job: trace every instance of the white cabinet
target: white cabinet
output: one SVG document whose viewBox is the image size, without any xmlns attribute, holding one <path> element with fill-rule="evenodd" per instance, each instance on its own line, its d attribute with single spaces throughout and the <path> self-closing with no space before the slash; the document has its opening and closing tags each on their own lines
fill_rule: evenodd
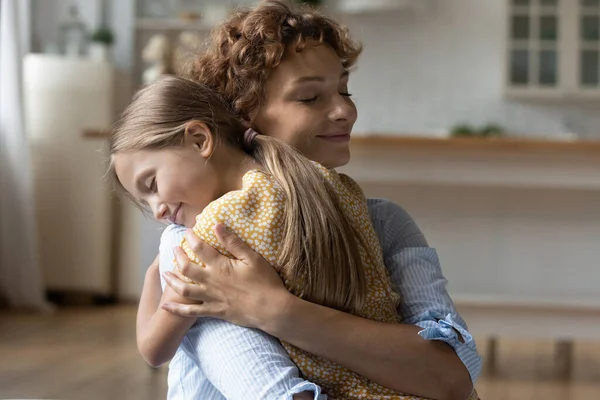
<svg viewBox="0 0 600 400">
<path fill-rule="evenodd" d="M 507 42 L 505 83 L 506 93 L 509 98 L 571 100 L 600 100 L 600 0 L 507 0 Z"/>
<path fill-rule="evenodd" d="M 24 75 L 25 121 L 32 150 L 35 187 L 36 215 L 38 227 L 39 258 L 43 271 L 45 285 L 48 290 L 89 293 L 99 295 L 112 295 L 111 246 L 112 215 L 110 186 L 105 178 L 107 155 L 102 151 L 105 147 L 103 141 L 84 138 L 83 134 L 86 129 L 105 130 L 113 121 L 113 69 L 109 64 L 42 54 L 28 54 L 24 60 Z"/>
</svg>

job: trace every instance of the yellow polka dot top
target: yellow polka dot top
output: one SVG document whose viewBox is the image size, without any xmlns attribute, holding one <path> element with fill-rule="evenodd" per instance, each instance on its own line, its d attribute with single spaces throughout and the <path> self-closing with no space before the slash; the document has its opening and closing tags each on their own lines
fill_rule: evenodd
<svg viewBox="0 0 600 400">
<path fill-rule="evenodd" d="M 232 257 L 218 242 L 213 230 L 214 224 L 223 223 L 253 249 L 260 254 L 273 265 L 277 263 L 282 234 L 285 194 L 271 175 L 253 169 L 244 175 L 242 189 L 230 192 L 209 204 L 197 218 L 193 229 L 195 234 L 225 255 Z M 379 242 L 370 220 L 366 200 L 359 186 L 350 178 L 314 163 L 333 187 L 341 200 L 341 206 L 364 237 L 364 244 L 370 247 L 369 253 L 372 257 L 367 257 L 366 249 L 359 248 L 365 271 L 367 290 L 367 300 L 364 307 L 357 314 L 362 317 L 388 323 L 399 322 L 396 309 L 400 297 L 393 291 L 384 264 Z M 418 399 L 418 397 L 408 396 L 383 387 L 326 359 L 309 353 L 283 341 L 283 345 L 305 378 L 321 386 L 330 399 Z M 181 246 L 193 262 L 202 264 L 191 251 L 184 238 Z"/>
</svg>

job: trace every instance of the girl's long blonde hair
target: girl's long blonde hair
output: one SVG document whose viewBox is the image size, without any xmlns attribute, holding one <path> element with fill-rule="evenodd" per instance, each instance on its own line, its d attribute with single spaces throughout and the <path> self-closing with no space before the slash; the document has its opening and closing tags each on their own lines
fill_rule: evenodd
<svg viewBox="0 0 600 400">
<path fill-rule="evenodd" d="M 186 125 L 194 119 L 204 122 L 215 137 L 217 146 L 230 146 L 244 150 L 274 177 L 285 193 L 284 233 L 277 267 L 289 290 L 293 293 L 309 301 L 348 312 L 357 312 L 364 306 L 366 295 L 365 275 L 359 251 L 361 233 L 356 231 L 341 205 L 335 191 L 315 165 L 294 148 L 268 136 L 259 135 L 254 139 L 250 148 L 244 147 L 243 138 L 246 127 L 235 117 L 236 113 L 225 99 L 209 88 L 192 80 L 175 77 L 166 77 L 140 90 L 124 113 L 111 138 L 109 147 L 111 156 L 121 152 L 152 149 L 162 149 L 183 145 Z M 109 173 L 119 185 L 112 161 Z"/>
</svg>

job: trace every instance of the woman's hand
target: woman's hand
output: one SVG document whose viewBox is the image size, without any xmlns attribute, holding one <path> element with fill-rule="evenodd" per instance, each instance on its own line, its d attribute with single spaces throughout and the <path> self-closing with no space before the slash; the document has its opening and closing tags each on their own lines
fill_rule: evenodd
<svg viewBox="0 0 600 400">
<path fill-rule="evenodd" d="M 220 224 L 215 227 L 215 233 L 219 241 L 236 259 L 231 259 L 221 254 L 209 245 L 202 241 L 188 229 L 186 239 L 193 252 L 206 264 L 205 269 L 190 261 L 181 248 L 175 249 L 175 257 L 183 277 L 176 271 L 163 275 L 168 285 L 180 295 L 188 299 L 190 304 L 170 301 L 162 304 L 162 308 L 174 314 L 189 317 L 214 317 L 244 326 L 264 329 L 265 324 L 274 322 L 277 314 L 284 311 L 291 295 L 285 288 L 279 276 L 269 263 L 234 234 L 226 230 L 224 226 Z M 188 283 L 183 276 L 187 277 L 197 283 Z"/>
</svg>

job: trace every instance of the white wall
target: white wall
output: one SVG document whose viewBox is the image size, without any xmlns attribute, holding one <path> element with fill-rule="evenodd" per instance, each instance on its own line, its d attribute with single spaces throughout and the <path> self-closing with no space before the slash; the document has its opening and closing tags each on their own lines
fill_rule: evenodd
<svg viewBox="0 0 600 400">
<path fill-rule="evenodd" d="M 59 28 L 61 23 L 69 14 L 68 12 L 71 5 L 78 6 L 79 16 L 90 29 L 99 25 L 101 16 L 99 7 L 100 3 L 98 0 L 32 0 L 33 10 L 33 39 L 35 51 L 42 51 L 48 44 L 57 44 L 59 36 Z"/>
<path fill-rule="evenodd" d="M 67 17 L 70 5 L 77 5 L 80 17 L 86 26 L 88 30 L 92 31 L 101 24 L 101 1 L 97 0 L 32 0 L 33 8 L 33 51 L 38 52 L 43 51 L 49 47 L 56 46 L 59 39 L 59 30 L 61 22 Z M 133 44 L 133 21 L 135 13 L 135 0 L 106 0 L 107 6 L 107 22 L 115 34 L 114 61 L 117 71 L 115 111 L 121 110 L 127 102 L 131 93 L 131 76 Z"/>
<path fill-rule="evenodd" d="M 527 103 L 504 100 L 502 94 L 506 0 L 429 0 L 432 7 L 420 13 L 402 12 L 341 17 L 349 26 L 355 37 L 363 42 L 365 49 L 351 80 L 351 88 L 359 108 L 359 117 L 355 132 L 417 133 L 447 129 L 461 121 L 479 125 L 491 122 L 499 123 L 512 133 L 533 136 L 555 135 L 565 130 L 565 119 L 584 136 L 600 136 L 600 116 L 594 116 L 598 104 L 575 105 Z M 464 292 L 470 285 L 469 277 L 455 276 L 456 268 L 473 248 L 484 249 L 468 262 L 475 271 L 478 265 L 489 265 L 489 259 L 502 249 L 490 250 L 478 230 L 484 224 L 494 224 L 494 229 L 510 235 L 510 225 L 515 221 L 521 220 L 518 230 L 531 229 L 532 235 L 542 235 L 546 228 L 538 228 L 537 220 L 557 215 L 557 221 L 567 218 L 585 222 L 578 210 L 563 202 L 571 202 L 581 209 L 592 212 L 597 201 L 597 194 L 470 190 L 415 186 L 392 189 L 388 187 L 368 187 L 367 193 L 391 197 L 412 212 L 434 246 L 439 248 L 445 270 L 450 278 L 453 291 Z M 122 220 L 127 241 L 121 243 L 126 250 L 120 257 L 121 278 L 120 291 L 126 297 L 133 297 L 139 289 L 143 272 L 154 257 L 160 231 L 157 225 L 145 219 L 130 207 L 125 207 Z M 116 33 L 115 61 L 119 72 L 116 106 L 119 110 L 128 100 L 131 89 L 130 70 L 132 66 L 134 1 L 130 0 L 111 0 L 110 22 Z M 86 22 L 91 28 L 100 20 L 94 0 L 34 0 L 34 27 L 38 48 L 42 40 L 55 40 L 59 22 L 72 1 L 77 3 Z M 591 242 L 584 239 L 585 232 L 598 234 L 585 224 L 578 226 L 570 225 L 568 232 L 584 229 L 568 237 L 566 232 L 557 232 L 549 242 L 574 240 L 567 251 L 578 252 L 578 246 L 590 247 Z M 504 255 L 501 263 L 515 265 L 521 260 L 515 255 L 526 253 L 527 243 L 517 245 L 518 253 Z M 546 242 L 539 236 L 530 254 L 542 254 Z M 470 230 L 457 242 L 452 230 L 468 225 Z M 545 194 L 561 200 L 545 204 L 544 210 L 536 214 L 537 205 L 544 203 Z M 495 213 L 497 220 L 479 217 L 484 213 Z M 513 212 L 521 203 L 525 207 L 523 212 Z M 541 257 L 533 263 L 543 266 Z M 591 287 L 581 289 L 589 293 Z"/>
<path fill-rule="evenodd" d="M 509 0 L 429 0 L 430 7 L 420 12 L 398 12 L 343 17 L 354 36 L 364 44 L 365 50 L 351 79 L 351 88 L 359 108 L 359 119 L 355 127 L 355 132 L 417 133 L 445 129 L 464 121 L 478 125 L 493 122 L 500 123 L 511 133 L 535 136 L 547 136 L 565 131 L 564 122 L 565 117 L 583 136 L 600 135 L 600 116 L 596 116 L 599 103 L 584 105 L 548 105 L 504 100 L 502 94 L 503 71 L 506 22 L 505 5 Z"/>
<path fill-rule="evenodd" d="M 576 105 L 528 103 L 504 100 L 502 95 L 505 25 L 505 5 L 508 0 L 429 0 L 430 7 L 416 13 L 404 11 L 341 17 L 344 23 L 348 24 L 354 36 L 364 44 L 365 49 L 351 80 L 351 87 L 360 111 L 355 132 L 416 133 L 446 129 L 462 121 L 478 124 L 496 122 L 502 124 L 511 133 L 538 136 L 555 134 L 565 131 L 565 119 L 584 136 L 600 135 L 600 116 L 594 116 L 599 104 Z M 79 6 L 82 17 L 90 28 L 99 24 L 98 0 L 34 0 L 34 41 L 37 49 L 41 49 L 44 43 L 56 42 L 58 25 L 67 12 L 69 5 L 74 3 Z M 116 33 L 115 61 L 124 81 L 132 65 L 133 42 L 131 21 L 134 15 L 134 0 L 109 0 L 111 24 Z M 120 86 L 119 103 L 125 102 L 130 89 L 127 82 Z"/>
<path fill-rule="evenodd" d="M 598 301 L 597 274 L 598 258 L 600 254 L 600 202 L 600 191 L 477 187 L 462 186 L 362 184 L 366 193 L 373 196 L 389 198 L 408 210 L 425 234 L 431 246 L 437 249 L 444 272 L 449 281 L 449 292 L 457 297 L 473 296 L 477 298 L 511 299 L 525 303 L 530 299 L 560 302 L 583 302 L 587 300 Z"/>
<path fill-rule="evenodd" d="M 566 130 L 565 121 L 583 137 L 600 137 L 599 103 L 577 104 L 509 101 L 503 98 L 505 36 L 506 30 L 505 6 L 508 0 L 430 0 L 432 7 L 419 13 L 399 12 L 343 17 L 354 36 L 364 44 L 364 52 L 351 79 L 351 91 L 360 110 L 355 132 L 369 132 L 418 134 L 445 130 L 462 121 L 478 125 L 494 122 L 503 125 L 507 131 L 518 135 L 538 137 L 557 136 Z M 500 298 L 562 300 L 598 299 L 596 286 L 578 277 L 589 276 L 597 265 L 600 228 L 597 222 L 600 215 L 598 191 L 530 190 L 526 189 L 431 185 L 397 185 L 363 184 L 366 195 L 388 197 L 408 210 L 425 233 L 431 245 L 437 248 L 452 295 Z M 558 275 L 563 279 L 556 285 Z"/>
</svg>

